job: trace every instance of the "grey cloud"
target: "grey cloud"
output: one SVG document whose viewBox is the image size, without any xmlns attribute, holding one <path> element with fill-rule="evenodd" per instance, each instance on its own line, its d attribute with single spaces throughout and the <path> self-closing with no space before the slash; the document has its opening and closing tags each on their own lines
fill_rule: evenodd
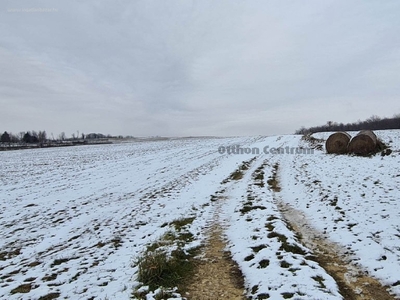
<svg viewBox="0 0 400 300">
<path fill-rule="evenodd" d="M 0 120 L 0 130 L 18 131 L 38 127 L 57 132 L 96 131 L 119 134 L 148 135 L 223 135 L 289 133 L 303 125 L 310 126 L 331 120 L 349 122 L 373 115 L 390 116 L 398 109 L 400 49 L 398 40 L 400 4 L 396 1 L 375 2 L 351 1 L 134 1 L 121 0 L 107 3 L 92 1 L 8 1 L 0 2 L 0 102 L 7 115 Z M 40 13 L 7 12 L 11 8 L 26 8 L 30 7 L 55 8 L 58 12 Z"/>
</svg>

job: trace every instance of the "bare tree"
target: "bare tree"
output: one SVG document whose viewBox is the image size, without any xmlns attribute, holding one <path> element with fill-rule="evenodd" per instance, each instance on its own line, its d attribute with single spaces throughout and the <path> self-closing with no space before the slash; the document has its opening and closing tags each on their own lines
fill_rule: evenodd
<svg viewBox="0 0 400 300">
<path fill-rule="evenodd" d="M 46 141 L 47 139 L 47 135 L 46 131 L 39 131 L 38 134 L 38 138 L 40 143 L 42 143 Z"/>
<path fill-rule="evenodd" d="M 38 135 L 38 133 L 34 130 L 32 130 L 31 135 L 32 137 L 36 138 L 35 141 L 36 139 L 39 140 Z"/>
<path fill-rule="evenodd" d="M 373 115 L 369 118 L 363 121 L 359 119 L 357 122 L 349 123 L 345 124 L 328 121 L 326 125 L 318 126 L 307 128 L 303 127 L 296 131 L 296 133 L 301 133 L 305 131 L 315 133 L 315 132 L 336 131 L 342 131 L 371 130 L 400 129 L 400 113 L 391 118 L 382 118 L 376 115 Z"/>
<path fill-rule="evenodd" d="M 63 140 L 62 141 L 66 139 L 66 137 L 65 132 L 61 132 L 59 135 L 59 140 Z"/>
<path fill-rule="evenodd" d="M 381 119 L 380 117 L 376 115 L 373 115 L 364 122 L 370 123 L 377 122 L 381 120 Z"/>
<path fill-rule="evenodd" d="M 19 143 L 20 141 L 19 136 L 15 134 L 10 133 L 9 136 L 10 134 L 10 139 L 11 143 Z"/>
<path fill-rule="evenodd" d="M 19 132 L 19 137 L 20 141 L 22 141 L 25 134 L 25 132 Z"/>
</svg>

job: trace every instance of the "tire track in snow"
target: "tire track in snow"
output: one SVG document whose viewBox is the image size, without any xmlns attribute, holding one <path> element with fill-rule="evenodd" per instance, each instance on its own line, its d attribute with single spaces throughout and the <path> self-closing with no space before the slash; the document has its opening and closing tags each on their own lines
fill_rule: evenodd
<svg viewBox="0 0 400 300">
<path fill-rule="evenodd" d="M 383 286 L 377 279 L 371 277 L 351 262 L 352 260 L 349 256 L 349 251 L 343 247 L 328 240 L 327 235 L 320 232 L 311 226 L 304 213 L 291 206 L 282 199 L 279 192 L 275 191 L 273 194 L 280 212 L 286 221 L 301 238 L 300 242 L 305 246 L 313 251 L 317 262 L 334 278 L 338 285 L 342 296 L 347 300 L 359 300 L 363 299 L 382 300 L 390 300 L 397 299 L 388 292 L 388 287 Z M 320 195 L 323 191 L 319 181 L 315 181 L 315 186 L 321 190 Z M 279 170 L 277 170 L 276 179 L 279 185 Z M 298 176 L 297 181 L 302 180 Z M 307 185 L 311 183 L 302 182 Z M 285 143 L 280 147 L 285 147 Z"/>
<path fill-rule="evenodd" d="M 222 217 L 223 206 L 225 202 L 231 200 L 223 194 L 230 185 L 227 185 L 217 191 L 212 197 L 214 213 L 208 229 L 207 240 L 205 244 L 204 255 L 196 270 L 192 280 L 188 286 L 186 295 L 189 300 L 212 300 L 216 299 L 223 300 L 245 300 L 243 276 L 239 269 L 238 265 L 232 260 L 230 252 L 226 250 L 227 246 L 227 242 L 223 235 L 226 225 Z M 222 182 L 222 186 L 229 184 L 233 185 L 240 181 L 247 172 L 251 165 L 255 161 L 255 157 L 251 160 L 243 162 L 239 167 Z"/>
<path fill-rule="evenodd" d="M 212 300 L 216 299 L 225 300 L 245 300 L 242 274 L 239 270 L 237 264 L 232 259 L 229 252 L 225 250 L 227 245 L 226 241 L 223 238 L 223 229 L 218 216 L 221 214 L 221 205 L 217 204 L 213 219 L 208 229 L 207 238 L 203 256 L 193 276 L 191 284 L 189 285 L 185 296 L 190 300 Z M 226 201 L 221 199 L 218 202 Z"/>
<path fill-rule="evenodd" d="M 333 243 L 328 240 L 318 231 L 311 227 L 303 213 L 291 207 L 281 200 L 277 200 L 280 211 L 286 220 L 296 232 L 302 237 L 301 242 L 307 247 L 312 250 L 316 258 L 315 260 L 335 279 L 338 284 L 341 293 L 345 300 L 351 300 L 367 299 L 378 300 L 392 300 L 396 298 L 388 293 L 387 288 L 383 286 L 379 281 L 369 276 L 364 272 L 350 262 L 347 255 L 348 251 Z"/>
<path fill-rule="evenodd" d="M 230 219 L 230 224 L 227 234 L 229 238 L 229 247 L 232 252 L 233 258 L 239 265 L 244 275 L 248 299 L 284 299 L 288 298 L 297 299 L 341 299 L 335 281 L 319 264 L 312 260 L 312 252 L 299 243 L 299 238 L 283 218 L 272 195 L 272 177 L 268 174 L 274 174 L 274 158 L 270 156 L 259 157 L 258 165 L 251 170 L 251 175 L 227 192 L 231 199 L 236 201 L 227 202 L 224 209 L 225 216 Z M 273 189 L 278 189 L 277 185 L 273 183 Z"/>
</svg>

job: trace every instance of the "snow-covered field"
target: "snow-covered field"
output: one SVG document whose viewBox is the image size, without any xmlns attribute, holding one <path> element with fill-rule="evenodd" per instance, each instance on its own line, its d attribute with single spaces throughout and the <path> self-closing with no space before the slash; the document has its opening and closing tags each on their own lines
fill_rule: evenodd
<svg viewBox="0 0 400 300">
<path fill-rule="evenodd" d="M 312 250 L 303 245 L 301 239 L 285 221 L 279 207 L 282 202 L 299 211 L 311 226 L 329 240 L 346 250 L 350 261 L 388 287 L 395 298 L 400 296 L 400 131 L 376 131 L 378 136 L 394 150 L 390 156 L 368 158 L 328 155 L 322 150 L 314 150 L 313 154 L 285 153 L 297 147 L 310 147 L 300 136 L 291 135 L 267 137 L 209 138 L 189 138 L 119 144 L 0 152 L 0 299 L 38 299 L 43 296 L 73 299 L 129 299 L 137 282 L 137 268 L 133 263 L 148 246 L 170 229 L 166 224 L 182 217 L 195 217 L 189 229 L 196 238 L 192 246 L 206 241 L 205 229 L 215 218 L 215 211 L 220 212 L 218 218 L 224 229 L 228 247 L 245 277 L 246 296 L 256 298 L 269 297 L 274 300 L 289 297 L 296 299 L 342 299 L 336 281 L 312 257 Z M 220 154 L 219 148 L 233 145 L 259 149 L 259 153 Z M 226 180 L 244 162 L 248 162 L 240 180 Z M 281 191 L 273 191 L 268 183 L 275 171 Z M 289 149 L 281 154 L 274 153 L 273 148 Z M 327 138 L 328 133 L 314 135 L 319 138 Z"/>
</svg>

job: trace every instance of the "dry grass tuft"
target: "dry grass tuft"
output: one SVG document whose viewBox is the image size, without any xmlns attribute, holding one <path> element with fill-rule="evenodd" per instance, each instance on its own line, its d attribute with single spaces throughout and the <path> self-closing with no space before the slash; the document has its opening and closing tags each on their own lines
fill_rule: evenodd
<svg viewBox="0 0 400 300">
<path fill-rule="evenodd" d="M 20 293 L 29 293 L 31 291 L 32 287 L 33 286 L 29 283 L 25 284 L 23 284 L 17 287 L 10 291 L 12 292 L 9 293 L 13 294 Z"/>
</svg>

